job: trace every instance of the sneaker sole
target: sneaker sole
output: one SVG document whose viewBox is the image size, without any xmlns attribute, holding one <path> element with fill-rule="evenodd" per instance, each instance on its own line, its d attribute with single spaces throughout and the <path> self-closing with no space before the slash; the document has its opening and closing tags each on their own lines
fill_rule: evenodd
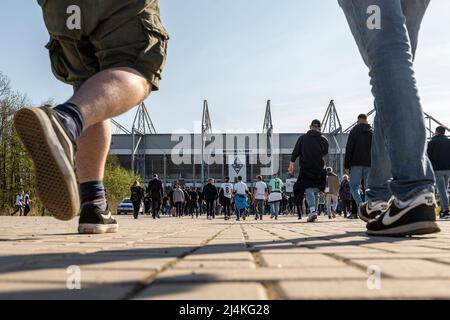
<svg viewBox="0 0 450 320">
<path fill-rule="evenodd" d="M 80 234 L 98 234 L 113 233 L 117 233 L 119 229 L 119 225 L 117 224 L 112 225 L 94 224 L 80 224 L 78 228 L 79 235 Z"/>
<path fill-rule="evenodd" d="M 26 108 L 21 110 L 17 113 L 14 121 L 14 125 L 19 136 L 34 163 L 36 175 L 37 188 L 37 192 L 45 208 L 56 218 L 60 220 L 67 221 L 73 219 L 79 212 L 80 208 L 80 204 L 77 181 L 73 166 L 66 156 L 61 144 L 54 142 L 59 141 L 55 132 L 51 121 L 43 111 L 36 108 Z"/>
<path fill-rule="evenodd" d="M 418 235 L 423 235 L 437 233 L 441 231 L 439 227 L 436 222 L 428 221 L 423 222 L 418 222 L 385 230 L 381 231 L 372 231 L 368 230 L 367 233 L 368 235 L 377 236 L 381 236 L 400 237 Z"/>
</svg>

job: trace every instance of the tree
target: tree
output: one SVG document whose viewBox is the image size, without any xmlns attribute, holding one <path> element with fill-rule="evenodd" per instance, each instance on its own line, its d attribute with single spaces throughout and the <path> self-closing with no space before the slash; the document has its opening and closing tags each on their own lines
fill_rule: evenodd
<svg viewBox="0 0 450 320">
<path fill-rule="evenodd" d="M 131 171 L 126 170 L 121 166 L 117 157 L 113 156 L 109 156 L 105 168 L 105 172 L 104 183 L 106 190 L 108 199 L 111 203 L 115 203 L 119 202 L 123 199 L 130 196 L 130 188 L 134 181 L 140 180 L 140 177 Z"/>
<path fill-rule="evenodd" d="M 27 154 L 13 126 L 13 117 L 16 112 L 29 104 L 26 95 L 11 90 L 10 81 L 7 76 L 0 72 L 0 214 L 7 213 L 14 204 L 15 195 L 21 191 L 29 191 L 32 198 L 35 194 L 35 182 L 31 158 Z M 39 203 L 36 198 L 34 203 Z"/>
</svg>

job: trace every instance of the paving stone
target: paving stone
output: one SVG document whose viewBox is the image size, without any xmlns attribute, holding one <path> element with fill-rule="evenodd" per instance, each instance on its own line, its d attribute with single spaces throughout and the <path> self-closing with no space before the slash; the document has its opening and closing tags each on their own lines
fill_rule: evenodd
<svg viewBox="0 0 450 320">
<path fill-rule="evenodd" d="M 139 300 L 222 300 L 267 300 L 267 296 L 262 285 L 258 283 L 234 283 L 204 283 L 182 284 L 155 284 L 146 289 L 135 298 Z"/>
<path fill-rule="evenodd" d="M 450 266 L 431 261 L 415 259 L 404 259 L 392 260 L 384 259 L 362 260 L 355 259 L 351 261 L 353 262 L 367 267 L 371 266 L 375 266 L 379 267 L 382 273 L 391 277 L 400 278 L 445 278 L 450 279 Z"/>
<path fill-rule="evenodd" d="M 434 280 L 425 280 L 421 281 L 415 280 L 389 280 L 381 280 L 381 289 L 377 290 L 373 282 L 369 282 L 372 286 L 368 287 L 367 280 L 314 281 L 282 281 L 276 286 L 281 290 L 283 298 L 295 300 L 300 299 L 314 300 L 345 299 L 448 299 L 450 296 L 450 281 Z M 373 287 L 373 290 L 368 289 Z"/>
<path fill-rule="evenodd" d="M 205 282 L 228 281 L 277 281 L 286 280 L 309 279 L 337 279 L 346 278 L 350 279 L 367 278 L 367 274 L 359 269 L 348 267 L 309 267 L 307 268 L 258 268 L 253 270 L 241 269 L 238 270 L 234 269 L 223 270 L 225 269 L 188 270 L 174 269 L 161 273 L 156 280 L 156 282 L 170 283 L 177 282 Z"/>
<path fill-rule="evenodd" d="M 126 283 L 113 285 L 107 284 L 91 284 L 81 285 L 81 290 L 69 290 L 65 283 L 58 284 L 50 283 L 0 283 L 0 300 L 115 300 L 123 298 L 134 289 L 135 284 L 131 283 Z"/>
<path fill-rule="evenodd" d="M 279 267 L 286 268 L 295 267 L 299 268 L 306 267 L 344 267 L 347 265 L 345 263 L 322 254 L 299 254 L 292 253 L 288 254 L 265 254 L 261 255 L 262 258 L 266 266 L 271 267 Z"/>
</svg>

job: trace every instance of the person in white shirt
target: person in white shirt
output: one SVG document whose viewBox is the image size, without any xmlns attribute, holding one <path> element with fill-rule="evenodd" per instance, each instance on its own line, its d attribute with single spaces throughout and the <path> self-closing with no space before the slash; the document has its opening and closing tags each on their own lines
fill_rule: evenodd
<svg viewBox="0 0 450 320">
<path fill-rule="evenodd" d="M 263 219 L 263 215 L 265 210 L 265 202 L 267 198 L 267 185 L 263 180 L 262 176 L 258 175 L 256 178 L 257 180 L 254 191 L 253 196 L 255 203 L 255 220 L 258 220 L 258 217 L 261 221 Z"/>
<path fill-rule="evenodd" d="M 20 216 L 24 215 L 23 214 L 23 210 L 24 206 L 23 201 L 23 196 L 24 192 L 22 191 L 21 193 L 17 194 L 15 203 L 16 209 L 11 215 L 13 216 L 17 213 L 19 212 Z"/>
<path fill-rule="evenodd" d="M 237 220 L 239 222 L 241 215 L 244 221 L 246 219 L 245 210 L 249 208 L 249 206 L 247 200 L 247 195 L 249 191 L 247 184 L 242 181 L 243 180 L 242 176 L 238 176 L 238 182 L 234 185 L 235 195 L 235 204 L 236 210 Z"/>
<path fill-rule="evenodd" d="M 223 202 L 224 210 L 225 220 L 229 220 L 231 217 L 231 211 L 230 213 L 232 195 L 234 190 L 233 184 L 231 183 L 230 182 L 230 177 L 225 177 L 225 183 L 221 184 L 221 188 L 223 192 Z"/>
</svg>

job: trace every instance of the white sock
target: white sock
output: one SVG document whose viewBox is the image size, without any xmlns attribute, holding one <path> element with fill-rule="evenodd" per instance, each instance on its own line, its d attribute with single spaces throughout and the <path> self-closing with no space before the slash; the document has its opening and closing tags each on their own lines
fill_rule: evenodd
<svg viewBox="0 0 450 320">
<path fill-rule="evenodd" d="M 310 207 L 309 209 L 310 213 L 314 213 L 316 211 L 315 207 Z"/>
</svg>

